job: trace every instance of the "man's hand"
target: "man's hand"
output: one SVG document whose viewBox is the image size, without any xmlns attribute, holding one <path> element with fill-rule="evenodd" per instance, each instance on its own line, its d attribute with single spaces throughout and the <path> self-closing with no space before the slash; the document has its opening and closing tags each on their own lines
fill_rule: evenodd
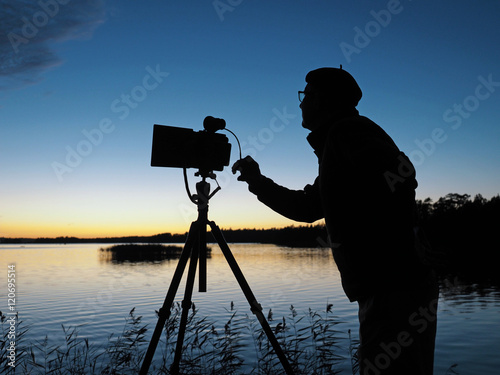
<svg viewBox="0 0 500 375">
<path fill-rule="evenodd" d="M 255 183 L 261 180 L 263 176 L 260 171 L 259 165 L 251 156 L 246 156 L 246 157 L 235 162 L 232 167 L 232 171 L 234 175 L 238 170 L 241 173 L 237 180 L 246 182 L 250 184 Z"/>
</svg>

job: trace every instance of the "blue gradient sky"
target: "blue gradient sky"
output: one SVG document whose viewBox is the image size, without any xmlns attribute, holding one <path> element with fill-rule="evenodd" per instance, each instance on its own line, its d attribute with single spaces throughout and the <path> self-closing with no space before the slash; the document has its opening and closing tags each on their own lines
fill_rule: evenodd
<svg viewBox="0 0 500 375">
<path fill-rule="evenodd" d="M 302 128 L 296 90 L 303 90 L 305 73 L 318 67 L 343 65 L 357 80 L 364 94 L 357 109 L 383 127 L 416 164 L 419 183 L 417 198 L 438 198 L 451 192 L 491 197 L 500 193 L 500 129 L 498 125 L 500 102 L 500 35 L 497 24 L 500 13 L 500 2 L 491 1 L 291 1 L 117 1 L 49 0 L 31 3 L 1 0 L 0 31 L 0 237 L 148 235 L 167 231 L 184 232 L 196 217 L 195 208 L 185 194 L 181 170 L 149 167 L 153 123 L 201 129 L 204 116 L 225 117 L 228 127 L 239 136 L 245 154 L 250 154 L 260 163 L 262 172 L 282 185 L 298 189 L 313 181 L 317 173 L 317 161 L 305 139 L 308 133 Z M 283 226 L 293 224 L 260 204 L 228 170 L 217 175 L 223 189 L 211 201 L 210 217 L 224 228 Z M 235 140 L 228 134 L 233 145 L 233 162 L 237 159 Z M 190 171 L 191 189 L 197 180 Z"/>
</svg>

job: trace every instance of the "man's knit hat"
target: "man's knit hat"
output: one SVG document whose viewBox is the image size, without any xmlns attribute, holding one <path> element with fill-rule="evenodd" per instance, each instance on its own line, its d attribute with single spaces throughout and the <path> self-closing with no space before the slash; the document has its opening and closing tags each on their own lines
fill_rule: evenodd
<svg viewBox="0 0 500 375">
<path fill-rule="evenodd" d="M 362 92 L 354 78 L 340 66 L 340 68 L 325 67 L 310 71 L 306 76 L 306 82 L 312 86 L 316 92 L 316 90 L 332 97 L 339 102 L 355 106 L 356 107 L 362 96 Z"/>
</svg>

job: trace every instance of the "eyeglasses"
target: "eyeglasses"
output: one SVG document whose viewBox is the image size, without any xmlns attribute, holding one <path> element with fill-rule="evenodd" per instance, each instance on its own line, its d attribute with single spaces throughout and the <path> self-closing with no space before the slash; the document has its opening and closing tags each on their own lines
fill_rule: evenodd
<svg viewBox="0 0 500 375">
<path fill-rule="evenodd" d="M 306 93 L 303 91 L 298 91 L 298 95 L 299 101 L 301 104 L 304 99 Z"/>
</svg>

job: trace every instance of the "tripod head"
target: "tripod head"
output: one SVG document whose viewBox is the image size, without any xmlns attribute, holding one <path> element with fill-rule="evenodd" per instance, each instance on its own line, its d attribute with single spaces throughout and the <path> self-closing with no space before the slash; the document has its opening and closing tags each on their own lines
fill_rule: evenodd
<svg viewBox="0 0 500 375">
<path fill-rule="evenodd" d="M 221 189 L 219 184 L 217 182 L 215 174 L 211 171 L 201 169 L 194 175 L 202 177 L 202 180 L 196 183 L 196 194 L 191 194 L 189 187 L 187 176 L 187 170 L 185 167 L 183 170 L 186 191 L 191 201 L 197 205 L 198 209 L 198 218 L 195 223 L 199 226 L 197 233 L 197 237 L 195 240 L 195 247 L 197 245 L 199 261 L 199 292 L 206 292 L 207 288 L 207 268 L 206 261 L 207 257 L 206 234 L 206 228 L 209 223 L 208 218 L 208 204 L 210 199 Z M 210 194 L 210 185 L 206 180 L 207 178 L 211 178 L 215 180 L 217 184 L 217 188 Z"/>
<path fill-rule="evenodd" d="M 198 210 L 202 209 L 205 205 L 208 208 L 209 199 L 213 197 L 221 188 L 216 179 L 216 176 L 214 172 L 200 169 L 199 171 L 195 173 L 195 176 L 199 176 L 202 177 L 202 181 L 198 182 L 196 185 L 196 195 L 191 194 L 189 187 L 187 175 L 187 170 L 185 167 L 183 170 L 185 186 L 187 194 L 191 201 L 198 206 Z M 217 188 L 210 194 L 210 184 L 205 180 L 208 178 L 212 178 L 217 184 Z"/>
</svg>

